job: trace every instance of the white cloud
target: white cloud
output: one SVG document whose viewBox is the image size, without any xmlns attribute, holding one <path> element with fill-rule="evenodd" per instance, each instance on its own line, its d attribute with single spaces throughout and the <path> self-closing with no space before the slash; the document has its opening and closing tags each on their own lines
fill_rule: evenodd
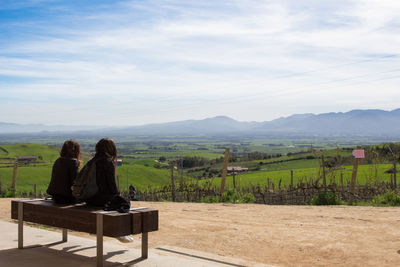
<svg viewBox="0 0 400 267">
<path fill-rule="evenodd" d="M 9 120 L 21 122 L 27 118 L 16 110 L 29 109 L 32 122 L 58 123 L 59 118 L 71 113 L 83 123 L 102 124 L 101 118 L 116 117 L 109 124 L 138 124 L 222 115 L 227 115 L 242 120 L 267 120 L 292 113 L 338 111 L 360 107 L 395 108 L 400 95 L 396 87 L 399 77 L 396 71 L 400 57 L 399 18 L 400 4 L 396 1 L 349 1 L 332 3 L 316 1 L 243 1 L 221 3 L 190 1 L 185 3 L 174 1 L 125 2 L 105 11 L 68 16 L 79 20 L 71 26 L 50 21 L 44 26 L 43 17 L 38 25 L 29 20 L 25 25 L 35 33 L 7 41 L 0 36 L 0 75 L 11 80 L 0 84 L 0 96 L 10 100 L 0 102 L 0 111 L 7 109 L 12 115 Z M 48 103 L 54 101 L 65 111 L 58 110 Z M 103 115 L 94 121 L 92 117 L 94 111 Z M 68 100 L 76 108 L 69 109 Z M 78 28 L 79 21 L 86 22 Z M 111 107 L 109 112 L 104 106 Z"/>
</svg>

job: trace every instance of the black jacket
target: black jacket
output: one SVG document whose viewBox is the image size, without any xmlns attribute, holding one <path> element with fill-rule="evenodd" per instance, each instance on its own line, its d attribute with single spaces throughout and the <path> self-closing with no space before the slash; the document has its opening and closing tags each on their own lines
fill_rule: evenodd
<svg viewBox="0 0 400 267">
<path fill-rule="evenodd" d="M 112 197 L 119 194 L 116 183 L 115 178 L 115 166 L 112 159 L 108 158 L 104 156 L 96 156 L 91 160 L 96 160 L 96 181 L 98 188 L 98 192 L 94 196 L 89 199 L 86 199 L 85 202 L 89 205 L 100 206 L 104 206 L 105 203 L 112 199 Z"/>
<path fill-rule="evenodd" d="M 60 197 L 73 198 L 71 188 L 73 182 L 77 175 L 78 171 L 78 160 L 74 158 L 69 158 L 59 157 L 55 162 L 52 169 L 52 175 L 50 183 L 46 192 L 54 197 Z"/>
</svg>

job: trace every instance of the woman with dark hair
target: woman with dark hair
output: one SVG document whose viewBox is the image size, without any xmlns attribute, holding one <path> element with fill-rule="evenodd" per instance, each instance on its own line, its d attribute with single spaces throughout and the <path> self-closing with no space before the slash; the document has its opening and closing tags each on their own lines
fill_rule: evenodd
<svg viewBox="0 0 400 267">
<path fill-rule="evenodd" d="M 94 158 L 90 161 L 95 161 L 96 165 L 96 183 L 98 187 L 97 193 L 92 197 L 88 199 L 85 199 L 85 202 L 89 205 L 105 207 L 115 196 L 119 196 L 119 192 L 117 188 L 115 178 L 117 158 L 117 150 L 116 146 L 114 142 L 111 138 L 103 138 L 97 143 L 95 148 L 96 152 Z M 133 242 L 133 238 L 129 236 L 122 236 L 116 238 L 121 242 L 126 243 Z"/>
<path fill-rule="evenodd" d="M 80 164 L 80 155 L 81 157 L 80 145 L 76 141 L 71 139 L 64 142 L 60 153 L 60 157 L 55 161 L 52 170 L 52 174 L 50 183 L 46 192 L 51 195 L 54 201 L 58 203 L 74 203 L 76 200 L 72 195 L 71 187 L 73 182 L 77 175 Z"/>
<path fill-rule="evenodd" d="M 109 138 L 102 138 L 96 145 L 96 152 L 94 158 L 90 161 L 95 161 L 96 165 L 96 183 L 98 187 L 97 193 L 89 199 L 85 199 L 85 202 L 89 205 L 105 207 L 103 206 L 115 196 L 120 194 L 116 185 L 115 178 L 117 155 L 117 149 L 115 144 L 113 140 Z"/>
</svg>

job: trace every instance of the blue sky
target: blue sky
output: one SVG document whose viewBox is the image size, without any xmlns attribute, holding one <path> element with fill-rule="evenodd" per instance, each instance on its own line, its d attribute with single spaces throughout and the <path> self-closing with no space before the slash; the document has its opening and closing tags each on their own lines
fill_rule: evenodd
<svg viewBox="0 0 400 267">
<path fill-rule="evenodd" d="M 378 108 L 388 110 L 399 108 L 400 90 L 400 1 L 359 0 L 355 1 L 284 0 L 280 1 L 145 1 L 58 1 L 54 0 L 6 1 L 0 0 L 0 121 L 4 122 L 79 125 L 136 125 L 226 115 L 241 121 L 263 121 L 298 113 L 342 112 L 354 109 Z"/>
</svg>

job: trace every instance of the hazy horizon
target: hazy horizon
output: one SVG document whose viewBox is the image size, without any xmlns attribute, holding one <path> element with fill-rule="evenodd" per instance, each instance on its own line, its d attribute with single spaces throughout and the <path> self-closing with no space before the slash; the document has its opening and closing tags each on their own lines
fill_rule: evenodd
<svg viewBox="0 0 400 267">
<path fill-rule="evenodd" d="M 208 117 L 197 119 L 190 119 L 177 121 L 157 122 L 149 122 L 144 124 L 140 124 L 114 125 L 95 125 L 73 124 L 56 124 L 34 123 L 21 124 L 17 123 L 8 121 L 0 121 L 0 123 L 6 123 L 22 125 L 40 125 L 47 126 L 51 127 L 62 126 L 86 127 L 87 129 L 92 128 L 113 128 L 113 127 L 117 128 L 143 126 L 159 124 L 164 124 L 177 122 L 190 121 L 200 121 L 208 119 L 211 119 L 219 117 L 225 117 L 234 120 L 238 122 L 248 123 L 255 122 L 255 123 L 270 122 L 279 119 L 285 119 L 293 116 L 300 115 L 306 115 L 310 114 L 318 116 L 318 115 L 335 114 L 345 114 L 349 112 L 356 111 L 379 110 L 377 111 L 391 112 L 396 110 L 400 110 L 400 108 L 391 110 L 371 109 L 367 109 L 363 110 L 359 109 L 343 112 L 339 111 L 339 112 L 315 113 L 291 114 L 287 116 L 282 116 L 275 118 L 271 120 L 260 120 L 262 121 L 251 120 L 245 121 L 236 119 L 226 115 L 217 115 L 212 117 Z"/>
<path fill-rule="evenodd" d="M 20 124 L 126 126 L 171 122 L 193 119 L 197 120 L 223 115 L 239 121 L 267 121 L 296 114 L 312 113 L 345 112 L 356 109 L 374 109 L 393 110 L 398 108 L 400 69 L 400 1 L 363 0 L 327 2 L 286 0 L 277 2 L 268 0 L 262 1 L 243 0 L 229 1 L 130 1 L 96 1 L 84 2 L 32 0 L 28 1 L 3 1 L 0 10 L 0 121 Z"/>
</svg>

